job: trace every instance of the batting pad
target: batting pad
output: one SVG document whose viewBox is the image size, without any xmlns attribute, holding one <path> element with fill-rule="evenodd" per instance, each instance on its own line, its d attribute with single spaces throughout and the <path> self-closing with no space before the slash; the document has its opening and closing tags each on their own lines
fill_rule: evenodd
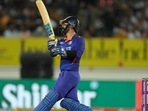
<svg viewBox="0 0 148 111">
<path fill-rule="evenodd" d="M 92 111 L 92 109 L 87 106 L 84 105 L 79 103 L 79 102 L 73 100 L 69 98 L 66 98 L 62 100 L 60 105 L 62 105 L 60 106 L 68 110 L 69 111 Z"/>
<path fill-rule="evenodd" d="M 49 111 L 52 107 L 58 100 L 59 96 L 58 92 L 53 90 L 50 90 L 50 91 L 39 104 L 34 110 L 35 111 Z"/>
</svg>

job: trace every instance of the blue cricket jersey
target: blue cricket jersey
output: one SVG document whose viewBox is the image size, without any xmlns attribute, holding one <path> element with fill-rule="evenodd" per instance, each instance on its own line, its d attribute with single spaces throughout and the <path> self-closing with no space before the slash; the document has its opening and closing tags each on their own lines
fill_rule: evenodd
<svg viewBox="0 0 148 111">
<path fill-rule="evenodd" d="M 85 45 L 84 38 L 83 38 L 80 36 L 75 34 L 72 38 L 71 40 L 68 40 L 64 38 L 59 40 L 58 41 L 57 46 L 61 46 L 65 48 L 67 52 L 68 50 L 71 51 L 69 50 L 76 51 L 77 53 L 76 58 L 72 60 L 66 57 L 62 56 L 61 55 L 60 66 L 60 70 L 63 71 L 77 71 L 79 70 L 79 66 L 82 54 L 83 54 L 85 47 Z"/>
</svg>

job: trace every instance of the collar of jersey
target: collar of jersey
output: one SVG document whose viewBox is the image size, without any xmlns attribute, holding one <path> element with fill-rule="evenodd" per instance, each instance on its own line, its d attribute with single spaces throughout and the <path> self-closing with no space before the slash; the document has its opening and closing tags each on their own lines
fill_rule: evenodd
<svg viewBox="0 0 148 111">
<path fill-rule="evenodd" d="M 71 39 L 67 39 L 67 37 L 66 38 L 65 36 L 64 41 L 67 42 L 72 40 L 72 37 Z"/>
</svg>

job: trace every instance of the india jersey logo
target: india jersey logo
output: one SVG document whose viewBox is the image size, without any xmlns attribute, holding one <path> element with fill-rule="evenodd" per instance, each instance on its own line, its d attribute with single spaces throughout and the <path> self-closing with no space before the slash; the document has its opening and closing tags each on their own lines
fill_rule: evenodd
<svg viewBox="0 0 148 111">
<path fill-rule="evenodd" d="M 66 47 L 66 50 L 71 50 L 71 47 Z"/>
<path fill-rule="evenodd" d="M 65 43 L 64 42 L 60 42 L 61 45 Z"/>
<path fill-rule="evenodd" d="M 70 41 L 69 40 L 68 45 L 71 45 L 72 43 L 72 41 Z"/>
</svg>

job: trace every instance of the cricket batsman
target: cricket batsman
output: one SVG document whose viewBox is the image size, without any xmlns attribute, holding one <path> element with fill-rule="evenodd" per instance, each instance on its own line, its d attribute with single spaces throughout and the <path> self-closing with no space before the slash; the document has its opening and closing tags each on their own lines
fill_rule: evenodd
<svg viewBox="0 0 148 111">
<path fill-rule="evenodd" d="M 68 111 L 92 111 L 92 109 L 91 108 L 80 103 L 78 99 L 77 90 L 77 86 L 80 80 L 79 69 L 79 65 L 81 58 L 82 55 L 85 49 L 85 44 L 84 40 L 81 36 L 77 35 L 78 30 L 79 26 L 79 20 L 76 18 L 72 16 L 69 16 L 59 22 L 61 26 L 60 31 L 60 32 L 66 37 L 59 40 L 49 40 L 48 43 L 48 48 L 52 57 L 59 55 L 61 56 L 60 67 L 60 73 L 58 78 L 53 87 L 49 92 L 38 105 L 34 110 L 35 111 L 50 111 L 54 104 L 61 99 L 62 99 L 61 104 L 60 102 L 61 107 L 65 108 Z"/>
</svg>

